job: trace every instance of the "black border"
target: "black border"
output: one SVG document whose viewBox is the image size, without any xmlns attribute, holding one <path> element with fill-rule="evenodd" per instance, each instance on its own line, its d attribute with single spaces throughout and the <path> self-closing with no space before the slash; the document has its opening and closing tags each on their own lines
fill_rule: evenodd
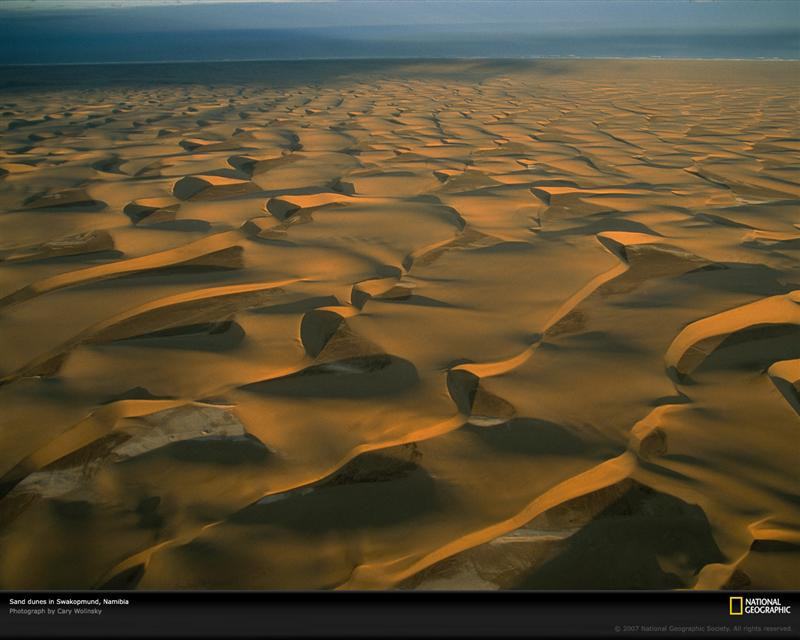
<svg viewBox="0 0 800 640">
<path fill-rule="evenodd" d="M 137 637 L 318 638 L 440 638 L 681 637 L 800 637 L 800 591 L 396 591 L 230 591 L 3 591 L 0 612 L 0 637 L 133 638 Z M 129 605 L 101 606 L 101 615 L 9 615 L 9 599 L 126 599 Z M 791 613 L 730 616 L 729 597 L 774 598 L 791 607 Z M 772 626 L 785 629 L 771 633 L 765 627 Z"/>
</svg>

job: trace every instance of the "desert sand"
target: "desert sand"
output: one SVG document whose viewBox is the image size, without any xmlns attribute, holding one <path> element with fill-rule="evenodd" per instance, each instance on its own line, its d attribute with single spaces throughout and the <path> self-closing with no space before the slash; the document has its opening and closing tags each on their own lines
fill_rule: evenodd
<svg viewBox="0 0 800 640">
<path fill-rule="evenodd" d="M 800 566 L 800 62 L 482 60 L 139 65 L 3 69 L 0 102 L 0 588 L 512 589 L 517 588 L 799 588 Z"/>
</svg>

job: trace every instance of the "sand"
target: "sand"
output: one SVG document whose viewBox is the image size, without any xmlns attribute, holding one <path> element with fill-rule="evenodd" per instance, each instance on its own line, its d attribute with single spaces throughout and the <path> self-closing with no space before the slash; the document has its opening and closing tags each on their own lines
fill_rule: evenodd
<svg viewBox="0 0 800 640">
<path fill-rule="evenodd" d="M 401 589 L 630 588 L 730 589 L 800 588 L 800 168 L 798 62 L 548 61 L 258 63 L 5 69 L 0 100 L 0 588 L 136 588 Z"/>
</svg>

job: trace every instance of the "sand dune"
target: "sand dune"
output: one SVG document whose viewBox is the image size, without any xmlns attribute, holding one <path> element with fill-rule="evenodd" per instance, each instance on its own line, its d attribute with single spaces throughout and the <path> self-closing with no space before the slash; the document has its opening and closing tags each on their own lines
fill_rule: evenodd
<svg viewBox="0 0 800 640">
<path fill-rule="evenodd" d="M 0 453 L 0 588 L 274 588 L 323 589 L 797 588 L 800 563 L 797 450 L 800 442 L 800 153 L 796 62 L 552 61 L 229 63 L 222 73 L 195 65 L 165 65 L 165 81 L 143 75 L 139 67 L 41 70 L 0 94 Z"/>
</svg>

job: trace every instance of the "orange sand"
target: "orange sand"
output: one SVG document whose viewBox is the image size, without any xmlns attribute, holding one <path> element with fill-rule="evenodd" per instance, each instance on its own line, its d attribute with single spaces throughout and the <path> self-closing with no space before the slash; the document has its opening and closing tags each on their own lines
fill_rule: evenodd
<svg viewBox="0 0 800 640">
<path fill-rule="evenodd" d="M 4 91 L 0 104 L 0 588 L 89 588 L 110 585 L 144 588 L 800 588 L 800 168 L 798 63 L 569 61 L 484 63 L 455 61 L 406 63 L 271 65 L 274 81 L 175 85 L 125 82 Z"/>
</svg>

